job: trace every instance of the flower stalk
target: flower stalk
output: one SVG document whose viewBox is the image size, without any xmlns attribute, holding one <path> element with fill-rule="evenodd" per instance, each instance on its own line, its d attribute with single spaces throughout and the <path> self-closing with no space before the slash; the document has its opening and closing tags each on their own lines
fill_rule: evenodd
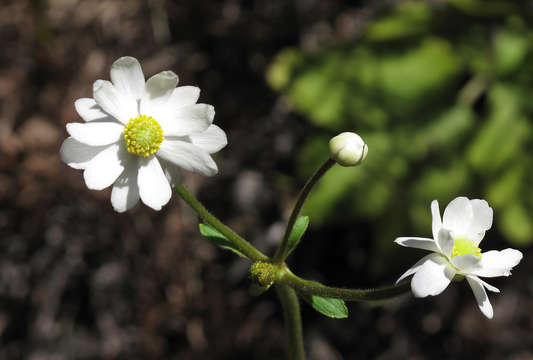
<svg viewBox="0 0 533 360">
<path fill-rule="evenodd" d="M 290 216 L 285 232 L 280 245 L 277 250 L 273 258 L 273 263 L 280 264 L 285 260 L 288 255 L 289 247 L 288 241 L 293 227 L 297 219 L 303 205 L 313 187 L 317 182 L 335 163 L 335 161 L 329 158 L 308 180 L 300 192 L 295 205 Z"/>
<path fill-rule="evenodd" d="M 246 240 L 237 234 L 213 215 L 192 195 L 188 191 L 182 184 L 175 187 L 175 188 L 178 193 L 187 204 L 207 223 L 213 227 L 226 237 L 246 256 L 253 261 L 264 261 L 269 258 L 258 250 Z"/>
<path fill-rule="evenodd" d="M 301 278 L 292 273 L 288 268 L 278 274 L 277 284 L 282 284 L 290 287 L 299 293 L 307 295 L 312 295 L 324 297 L 341 299 L 345 301 L 360 301 L 358 302 L 388 300 L 408 293 L 411 289 L 409 283 L 403 283 L 395 286 L 372 289 L 356 289 L 331 287 L 312 281 Z"/>
</svg>

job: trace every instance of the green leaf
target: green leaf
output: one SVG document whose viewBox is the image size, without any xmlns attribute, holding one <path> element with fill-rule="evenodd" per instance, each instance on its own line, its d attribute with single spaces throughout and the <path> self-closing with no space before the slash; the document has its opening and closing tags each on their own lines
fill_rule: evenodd
<svg viewBox="0 0 533 360">
<path fill-rule="evenodd" d="M 301 297 L 317 311 L 326 316 L 339 319 L 348 317 L 348 310 L 343 300 L 339 299 L 322 297 L 313 295 L 306 295 Z"/>
<path fill-rule="evenodd" d="M 510 73 L 518 68 L 523 62 L 528 52 L 530 42 L 528 36 L 524 34 L 519 34 L 509 31 L 503 31 L 496 33 L 493 40 L 494 52 L 494 59 L 497 71 L 500 75 L 504 75 Z"/>
<path fill-rule="evenodd" d="M 231 251 L 244 258 L 247 258 L 232 242 L 216 229 L 211 226 L 207 224 L 199 224 L 199 229 L 201 234 L 205 237 L 209 239 L 215 245 L 223 249 Z"/>
<path fill-rule="evenodd" d="M 523 205 L 518 202 L 514 202 L 514 203 L 505 208 L 503 212 L 500 212 L 499 220 L 499 224 L 504 233 L 512 244 L 520 246 L 530 245 L 533 240 L 533 227 L 531 224 L 530 213 Z"/>
<path fill-rule="evenodd" d="M 517 165 L 508 167 L 499 177 L 494 179 L 487 190 L 487 199 L 492 206 L 502 208 L 517 201 L 519 201 L 523 194 L 528 192 L 523 185 L 527 184 L 525 177 L 527 170 L 526 162 L 518 157 L 521 161 L 517 163 Z"/>
<path fill-rule="evenodd" d="M 428 30 L 432 20 L 431 5 L 427 3 L 418 1 L 409 1 L 398 5 L 393 13 L 370 24 L 367 29 L 367 37 L 372 40 L 379 41 L 388 41 L 410 36 L 418 35 Z"/>
<path fill-rule="evenodd" d="M 449 84 L 453 84 L 455 78 L 460 74 L 461 66 L 460 60 L 454 51 L 450 42 L 440 38 L 427 38 L 416 47 L 409 49 L 409 51 L 393 53 L 380 59 L 380 73 L 381 87 L 388 99 L 396 108 L 404 111 L 419 106 L 433 96 L 444 90 Z M 415 102 L 408 105 L 404 102 Z"/>
<path fill-rule="evenodd" d="M 279 54 L 278 54 L 266 73 L 266 80 L 273 89 L 280 90 L 286 87 L 290 82 L 294 68 L 298 66 L 303 60 L 302 54 L 296 49 L 289 48 L 284 50 Z"/>
<path fill-rule="evenodd" d="M 485 174 L 491 174 L 507 166 L 522 150 L 527 142 L 532 131 L 531 124 L 521 108 L 520 94 L 520 90 L 511 86 L 502 84 L 496 84 L 490 90 L 488 96 L 488 101 L 491 107 L 487 121 L 483 125 L 471 143 L 467 155 L 472 166 L 477 170 Z"/>
<path fill-rule="evenodd" d="M 309 224 L 309 216 L 300 216 L 295 222 L 289 237 L 288 242 L 287 256 L 294 250 L 300 241 L 301 238 L 305 232 Z"/>
</svg>

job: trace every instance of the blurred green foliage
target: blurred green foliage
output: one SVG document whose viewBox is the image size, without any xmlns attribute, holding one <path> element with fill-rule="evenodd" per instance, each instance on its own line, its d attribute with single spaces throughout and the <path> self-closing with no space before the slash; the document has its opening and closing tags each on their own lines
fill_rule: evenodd
<svg viewBox="0 0 533 360">
<path fill-rule="evenodd" d="M 335 167 L 324 177 L 310 197 L 304 211 L 315 226 L 331 221 L 352 221 L 357 216 L 371 220 L 384 247 L 396 236 L 411 234 L 421 236 L 430 234 L 430 200 L 438 199 L 442 209 L 454 197 L 462 195 L 472 198 L 486 198 L 495 210 L 495 222 L 501 232 L 513 245 L 527 245 L 533 241 L 533 180 L 531 166 L 533 162 L 532 141 L 533 83 L 533 20 L 525 2 L 485 0 L 451 0 L 433 4 L 426 1 L 399 2 L 370 23 L 357 41 L 326 47 L 311 53 L 292 48 L 282 51 L 269 68 L 267 79 L 273 88 L 285 95 L 292 107 L 324 130 L 322 135 L 309 139 L 299 154 L 299 171 L 303 179 L 311 174 L 318 165 L 317 159 L 326 158 L 328 138 L 342 131 L 356 131 L 369 144 L 369 154 L 363 166 L 356 169 Z"/>
</svg>

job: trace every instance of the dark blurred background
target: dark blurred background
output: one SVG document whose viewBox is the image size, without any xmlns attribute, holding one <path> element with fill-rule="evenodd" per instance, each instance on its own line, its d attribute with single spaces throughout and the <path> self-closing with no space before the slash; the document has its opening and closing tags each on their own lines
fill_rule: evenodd
<svg viewBox="0 0 533 360">
<path fill-rule="evenodd" d="M 503 293 L 489 295 L 496 314 L 490 322 L 480 313 L 467 283 L 454 283 L 440 296 L 429 299 L 404 298 L 380 307 L 351 303 L 349 319 L 329 320 L 303 304 L 305 343 L 310 359 L 533 359 L 533 287 L 531 249 L 533 238 L 533 152 L 533 1 L 489 0 L 375 1 L 309 0 L 189 0 L 101 0 L 2 0 L 0 7 L 0 359 L 62 360 L 76 359 L 282 359 L 284 335 L 280 309 L 273 292 L 256 299 L 248 295 L 247 262 L 217 248 L 199 236 L 196 216 L 176 195 L 160 213 L 141 205 L 121 216 L 112 210 L 109 191 L 87 191 L 81 173 L 59 161 L 58 150 L 66 135 L 65 123 L 80 121 L 72 103 L 79 97 L 92 97 L 92 82 L 108 78 L 109 65 L 121 55 L 137 56 L 147 76 L 168 68 L 179 74 L 181 84 L 201 87 L 200 101 L 216 106 L 215 122 L 228 133 L 229 145 L 216 156 L 221 174 L 211 179 L 186 173 L 184 182 L 214 213 L 269 255 L 274 251 L 295 196 L 309 174 L 327 158 L 327 139 L 341 131 L 358 131 L 369 144 L 369 157 L 360 168 L 334 168 L 317 187 L 304 211 L 313 225 L 288 263 L 296 273 L 331 285 L 357 287 L 389 285 L 424 253 L 393 246 L 395 236 L 430 236 L 430 200 L 439 199 L 442 208 L 457 195 L 487 199 L 495 211 L 495 224 L 481 245 L 486 249 L 519 248 L 526 256 L 512 277 L 491 280 Z"/>
</svg>

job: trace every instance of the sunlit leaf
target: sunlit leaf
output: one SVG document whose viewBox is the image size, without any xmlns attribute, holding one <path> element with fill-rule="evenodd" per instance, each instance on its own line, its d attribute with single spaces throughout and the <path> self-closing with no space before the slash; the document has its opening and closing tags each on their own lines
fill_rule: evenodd
<svg viewBox="0 0 533 360">
<path fill-rule="evenodd" d="M 509 86 L 499 85 L 490 90 L 489 99 L 491 106 L 491 112 L 487 121 L 477 134 L 470 147 L 468 155 L 471 164 L 484 173 L 489 173 L 497 170 L 504 166 L 518 154 L 524 143 L 531 134 L 531 126 L 528 120 L 521 111 L 519 93 Z"/>
<path fill-rule="evenodd" d="M 201 234 L 208 239 L 215 245 L 223 249 L 231 251 L 242 257 L 247 258 L 233 243 L 216 229 L 208 224 L 199 224 L 199 229 Z"/>
<path fill-rule="evenodd" d="M 516 68 L 522 64 L 529 50 L 530 38 L 526 35 L 508 31 L 500 31 L 494 37 L 494 54 L 496 70 L 499 74 L 504 75 L 516 70 Z"/>
</svg>

